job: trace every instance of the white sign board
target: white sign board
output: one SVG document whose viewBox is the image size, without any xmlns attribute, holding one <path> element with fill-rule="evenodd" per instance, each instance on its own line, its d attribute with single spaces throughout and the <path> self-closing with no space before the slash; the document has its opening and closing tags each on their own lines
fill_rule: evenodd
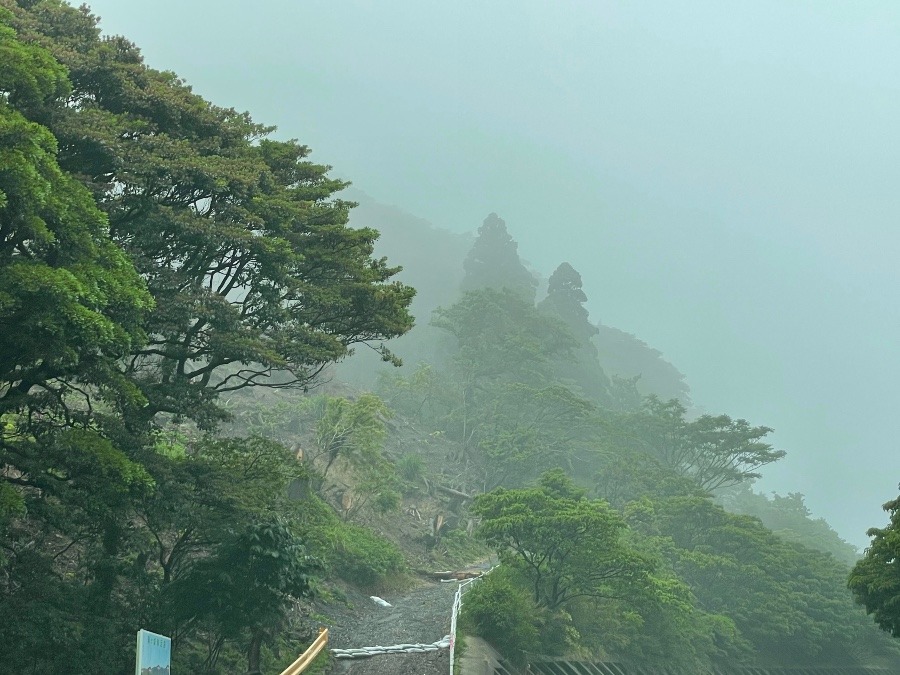
<svg viewBox="0 0 900 675">
<path fill-rule="evenodd" d="M 171 675 L 171 638 L 140 629 L 137 635 L 137 651 L 135 675 Z"/>
</svg>

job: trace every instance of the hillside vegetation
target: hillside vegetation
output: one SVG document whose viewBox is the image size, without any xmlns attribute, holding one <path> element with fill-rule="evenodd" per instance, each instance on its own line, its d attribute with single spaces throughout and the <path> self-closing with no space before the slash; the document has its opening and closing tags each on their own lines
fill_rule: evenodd
<svg viewBox="0 0 900 675">
<path fill-rule="evenodd" d="M 522 260 L 501 216 L 489 214 L 473 239 L 449 234 L 366 198 L 350 227 L 345 187 L 297 141 L 275 140 L 272 128 L 201 98 L 173 73 L 153 70 L 125 37 L 101 37 L 96 16 L 56 0 L 0 0 L 0 643 L 9 673 L 120 673 L 133 668 L 134 634 L 140 627 L 172 637 L 174 670 L 195 673 L 272 672 L 293 660 L 296 645 L 314 634 L 321 608 L 343 602 L 348 584 L 371 593 L 410 585 L 413 573 L 499 555 L 502 565 L 468 594 L 463 624 L 518 661 L 530 652 L 614 659 L 697 674 L 722 661 L 747 665 L 898 664 L 898 652 L 846 589 L 851 564 L 853 593 L 890 630 L 896 589 L 884 580 L 896 542 L 892 527 L 877 532 L 878 546 L 863 560 L 823 521 L 812 518 L 799 495 L 764 497 L 751 488 L 763 469 L 786 454 L 768 441 L 769 427 L 725 414 L 694 414 L 684 375 L 636 337 L 590 319 L 579 272 L 564 262 L 542 283 Z"/>
</svg>

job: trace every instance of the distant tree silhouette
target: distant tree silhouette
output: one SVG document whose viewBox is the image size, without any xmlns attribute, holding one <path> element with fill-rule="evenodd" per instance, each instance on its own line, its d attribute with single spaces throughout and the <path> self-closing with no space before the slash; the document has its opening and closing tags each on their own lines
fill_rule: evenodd
<svg viewBox="0 0 900 675">
<path fill-rule="evenodd" d="M 461 287 L 464 292 L 487 288 L 501 289 L 506 288 L 512 290 L 524 299 L 534 303 L 538 280 L 523 265 L 517 252 L 518 244 L 508 233 L 505 221 L 495 213 L 490 213 L 478 231 L 478 237 L 464 262 L 465 275 Z"/>
<path fill-rule="evenodd" d="M 576 384 L 586 396 L 602 404 L 609 404 L 609 396 L 610 382 L 599 362 L 598 350 L 591 340 L 600 330 L 590 322 L 588 312 L 584 305 L 588 298 L 582 288 L 582 277 L 569 263 L 564 262 L 554 271 L 549 280 L 547 297 L 539 303 L 538 307 L 542 312 L 559 320 L 566 326 L 576 340 L 578 345 L 571 360 L 559 364 L 558 371 L 564 378 Z"/>
</svg>

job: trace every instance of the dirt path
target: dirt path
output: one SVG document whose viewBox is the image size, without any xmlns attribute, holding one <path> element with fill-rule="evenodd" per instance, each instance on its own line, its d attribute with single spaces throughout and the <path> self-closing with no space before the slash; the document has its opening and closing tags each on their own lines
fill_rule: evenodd
<svg viewBox="0 0 900 675">
<path fill-rule="evenodd" d="M 428 583 L 397 596 L 388 595 L 383 598 L 393 605 L 389 608 L 380 606 L 361 594 L 352 597 L 353 609 L 336 612 L 333 606 L 323 610 L 331 615 L 329 648 L 357 648 L 380 645 L 385 646 L 404 643 L 429 643 L 437 641 L 449 633 L 451 607 L 458 583 Z M 335 671 L 340 675 L 449 675 L 449 654 L 447 650 L 426 653 L 382 655 L 358 660 L 339 660 Z"/>
</svg>

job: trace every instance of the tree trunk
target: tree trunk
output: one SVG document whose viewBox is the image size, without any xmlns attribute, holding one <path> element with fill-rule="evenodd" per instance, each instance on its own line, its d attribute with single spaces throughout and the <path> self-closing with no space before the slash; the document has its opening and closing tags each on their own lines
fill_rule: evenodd
<svg viewBox="0 0 900 675">
<path fill-rule="evenodd" d="M 261 647 L 263 639 L 263 632 L 260 630 L 253 630 L 251 640 L 248 650 L 248 666 L 247 675 L 261 675 L 260 663 L 261 659 Z"/>
</svg>

